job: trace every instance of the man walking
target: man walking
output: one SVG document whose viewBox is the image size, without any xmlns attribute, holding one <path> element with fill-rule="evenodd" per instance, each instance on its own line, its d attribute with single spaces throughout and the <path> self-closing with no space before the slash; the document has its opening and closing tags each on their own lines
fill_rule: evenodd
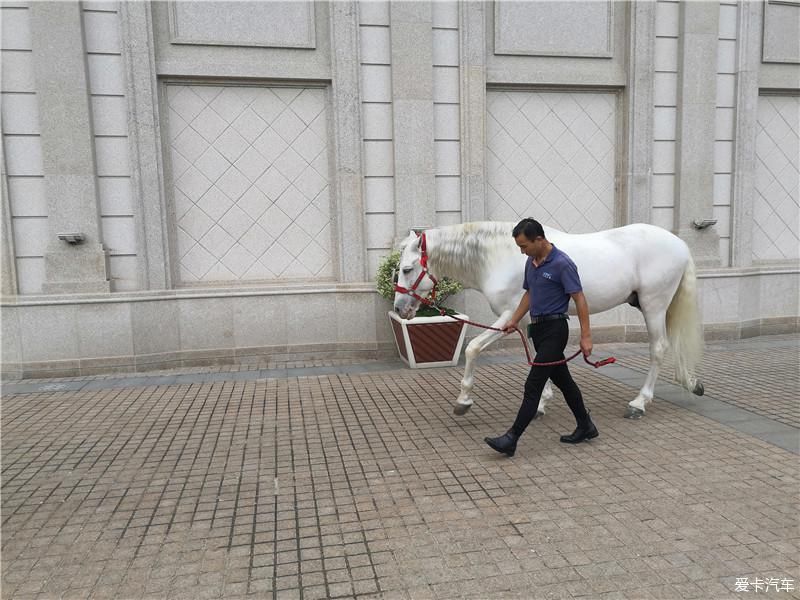
<svg viewBox="0 0 800 600">
<path fill-rule="evenodd" d="M 570 298 L 574 300 L 581 328 L 580 349 L 587 358 L 592 352 L 589 312 L 576 266 L 570 257 L 546 239 L 542 225 L 534 219 L 526 218 L 514 227 L 512 234 L 521 252 L 531 259 L 526 261 L 524 288 L 525 292 L 517 308 L 503 329 L 508 333 L 513 332 L 527 311 L 532 319 L 528 331 L 536 351 L 535 363 L 562 361 L 569 333 L 567 312 Z M 493 438 L 485 437 L 485 442 L 496 451 L 513 457 L 518 440 L 536 414 L 542 392 L 548 378 L 561 390 L 577 422 L 577 427 L 571 435 L 562 435 L 560 441 L 566 443 L 577 443 L 599 436 L 598 432 L 585 407 L 581 392 L 564 363 L 556 366 L 532 366 L 524 387 L 523 399 L 514 423 L 505 435 Z"/>
</svg>

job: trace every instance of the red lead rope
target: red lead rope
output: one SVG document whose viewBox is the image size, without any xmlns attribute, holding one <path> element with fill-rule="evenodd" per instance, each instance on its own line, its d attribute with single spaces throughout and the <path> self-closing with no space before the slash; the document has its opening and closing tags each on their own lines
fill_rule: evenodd
<svg viewBox="0 0 800 600">
<path fill-rule="evenodd" d="M 567 358 L 556 361 L 548 362 L 534 362 L 531 357 L 530 349 L 523 333 L 520 329 L 515 327 L 515 331 L 520 335 L 527 358 L 527 362 L 529 366 L 535 366 L 539 367 L 554 366 L 565 364 L 578 356 L 583 351 L 579 350 Z M 425 302 L 427 305 L 439 310 L 440 314 L 464 323 L 486 329 L 502 332 L 502 329 L 471 321 L 457 317 L 453 315 L 447 315 L 445 310 L 435 306 L 433 303 Z M 584 354 L 584 359 L 586 363 L 596 368 L 617 362 L 614 356 L 596 362 L 590 361 Z"/>
</svg>

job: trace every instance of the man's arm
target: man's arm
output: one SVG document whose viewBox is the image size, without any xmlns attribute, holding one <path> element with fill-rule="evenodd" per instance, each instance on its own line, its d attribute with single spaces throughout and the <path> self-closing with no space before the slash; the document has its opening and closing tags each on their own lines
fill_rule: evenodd
<svg viewBox="0 0 800 600">
<path fill-rule="evenodd" d="M 517 328 L 518 324 L 528 312 L 530 310 L 529 299 L 529 292 L 527 289 L 523 295 L 517 308 L 516 308 L 509 321 L 503 328 L 504 333 L 512 333 Z"/>
<path fill-rule="evenodd" d="M 585 357 L 591 355 L 593 346 L 591 336 L 589 313 L 588 305 L 584 293 L 582 291 L 571 294 L 571 298 L 574 300 L 580 324 L 581 333 L 580 344 L 580 348 Z"/>
</svg>

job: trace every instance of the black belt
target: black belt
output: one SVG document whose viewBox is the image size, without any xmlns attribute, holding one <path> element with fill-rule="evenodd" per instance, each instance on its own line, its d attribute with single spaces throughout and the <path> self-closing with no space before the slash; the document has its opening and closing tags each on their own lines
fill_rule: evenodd
<svg viewBox="0 0 800 600">
<path fill-rule="evenodd" d="M 559 314 L 555 314 L 543 315 L 535 316 L 531 318 L 531 324 L 536 324 L 547 321 L 560 320 L 567 319 L 570 317 L 564 313 Z"/>
</svg>

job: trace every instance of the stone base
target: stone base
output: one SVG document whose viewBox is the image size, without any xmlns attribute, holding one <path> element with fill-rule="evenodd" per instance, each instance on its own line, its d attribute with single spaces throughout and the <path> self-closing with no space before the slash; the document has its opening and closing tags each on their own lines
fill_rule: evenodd
<svg viewBox="0 0 800 600">
<path fill-rule="evenodd" d="M 73 248 L 68 248 L 63 251 L 45 252 L 45 281 L 42 286 L 42 294 L 109 293 L 111 290 L 107 266 L 107 255 L 105 250 L 99 245 L 95 248 L 78 245 Z"/>
</svg>

